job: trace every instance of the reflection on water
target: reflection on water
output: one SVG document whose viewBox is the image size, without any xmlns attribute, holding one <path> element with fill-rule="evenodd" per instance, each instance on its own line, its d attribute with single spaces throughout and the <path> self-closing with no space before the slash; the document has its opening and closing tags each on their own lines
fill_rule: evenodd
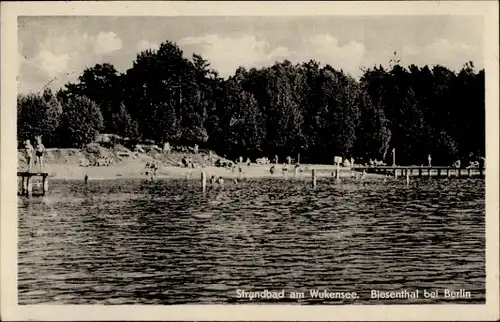
<svg viewBox="0 0 500 322">
<path fill-rule="evenodd" d="M 247 301 L 236 297 L 236 289 L 255 291 L 266 289 L 309 292 L 310 288 L 357 292 L 360 297 L 355 303 L 368 304 L 393 303 L 427 303 L 426 299 L 399 299 L 377 300 L 369 299 L 370 289 L 388 290 L 436 288 L 471 291 L 472 297 L 468 303 L 484 303 L 485 285 L 485 268 L 484 181 L 475 179 L 456 179 L 422 180 L 407 186 L 402 182 L 374 182 L 364 185 L 353 182 L 337 183 L 323 179 L 314 191 L 307 182 L 268 180 L 250 180 L 236 185 L 229 183 L 223 188 L 210 188 L 203 194 L 197 181 L 131 181 L 123 180 L 91 182 L 86 187 L 82 182 L 52 181 L 49 196 L 29 199 L 19 197 L 19 236 L 18 291 L 20 304 L 49 303 L 80 304 L 160 304 L 239 303 Z M 312 299 L 307 297 L 302 300 L 278 300 L 290 303 L 338 304 L 343 300 Z M 431 303 L 446 301 L 442 298 Z"/>
</svg>

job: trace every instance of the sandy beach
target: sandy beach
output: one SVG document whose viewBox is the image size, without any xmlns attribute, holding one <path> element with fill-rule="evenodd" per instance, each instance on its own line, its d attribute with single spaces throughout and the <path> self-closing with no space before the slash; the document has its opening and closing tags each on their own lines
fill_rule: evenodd
<svg viewBox="0 0 500 322">
<path fill-rule="evenodd" d="M 150 176 L 146 174 L 145 164 L 137 162 L 128 162 L 125 164 L 118 164 L 105 167 L 84 167 L 72 164 L 46 164 L 44 171 L 48 173 L 50 178 L 68 180 L 83 180 L 86 174 L 91 180 L 126 179 L 134 179 L 149 178 Z M 296 174 L 292 165 L 287 173 L 283 173 L 280 165 L 277 166 L 274 174 L 269 173 L 271 165 L 266 165 L 252 164 L 248 167 L 246 164 L 241 167 L 241 177 L 244 178 L 308 178 L 312 177 L 312 169 L 316 169 L 316 178 L 333 177 L 332 173 L 335 169 L 333 165 L 301 165 L 303 171 Z M 157 179 L 172 179 L 199 178 L 204 170 L 208 180 L 212 176 L 227 179 L 234 179 L 240 176 L 238 168 L 233 170 L 214 166 L 209 166 L 193 168 L 189 168 L 170 166 L 160 166 L 155 177 Z M 341 178 L 351 177 L 351 169 L 346 167 L 341 167 L 339 175 Z M 378 177 L 381 175 L 369 174 L 368 177 Z"/>
<path fill-rule="evenodd" d="M 296 173 L 294 164 L 290 164 L 286 173 L 282 169 L 282 164 L 275 165 L 275 170 L 272 175 L 270 171 L 272 164 L 244 163 L 233 168 L 215 167 L 214 161 L 210 162 L 207 153 L 192 154 L 180 153 L 160 153 L 156 152 L 140 153 L 134 153 L 121 147 L 120 149 L 129 153 L 130 157 L 121 157 L 116 150 L 99 147 L 90 153 L 84 149 L 48 149 L 45 158 L 45 165 L 42 172 L 48 173 L 49 178 L 65 180 L 84 180 L 85 176 L 92 180 L 127 179 L 150 179 L 146 165 L 152 161 L 159 166 L 154 179 L 193 179 L 201 177 L 201 173 L 205 172 L 208 181 L 212 176 L 231 180 L 237 178 L 275 178 L 279 179 L 290 178 L 311 178 L 313 168 L 317 178 L 334 177 L 336 168 L 333 164 L 301 164 Z M 18 171 L 27 171 L 28 168 L 21 149 L 18 153 Z M 352 174 L 351 167 L 339 167 L 339 178 L 350 178 Z M 181 166 L 183 157 L 189 157 L 195 165 L 194 168 Z M 95 165 L 96 161 L 105 158 L 112 161 L 109 165 Z M 379 174 L 366 174 L 365 178 L 373 178 L 384 177 Z M 212 160 L 230 161 L 214 154 Z M 39 171 L 38 166 L 34 164 L 32 171 Z M 241 175 L 239 170 L 241 166 Z"/>
</svg>

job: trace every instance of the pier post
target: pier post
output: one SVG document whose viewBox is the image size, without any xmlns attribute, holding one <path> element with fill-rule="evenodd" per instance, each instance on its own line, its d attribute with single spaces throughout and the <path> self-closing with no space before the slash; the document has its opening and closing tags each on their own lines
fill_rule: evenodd
<svg viewBox="0 0 500 322">
<path fill-rule="evenodd" d="M 429 166 L 428 171 L 428 178 L 430 179 L 431 178 L 431 174 L 432 170 Z"/>
<path fill-rule="evenodd" d="M 468 176 L 469 178 L 472 177 L 472 170 L 470 167 L 468 170 Z"/>
<path fill-rule="evenodd" d="M 339 163 L 337 163 L 336 172 L 336 180 L 339 180 L 339 177 L 340 167 Z"/>
<path fill-rule="evenodd" d="M 437 170 L 437 177 L 440 177 L 441 175 L 441 170 L 439 167 Z"/>
<path fill-rule="evenodd" d="M 26 195 L 27 193 L 27 181 L 25 176 L 20 177 L 22 178 L 22 186 L 21 193 L 22 195 Z"/>
<path fill-rule="evenodd" d="M 394 168 L 394 176 L 396 180 L 398 177 L 398 173 L 396 168 Z"/>
<path fill-rule="evenodd" d="M 45 195 L 48 191 L 48 178 L 47 176 L 43 176 L 42 183 L 43 181 L 43 194 Z"/>
<path fill-rule="evenodd" d="M 202 191 L 205 192 L 206 188 L 206 175 L 204 171 L 201 172 L 201 177 Z"/>
<path fill-rule="evenodd" d="M 407 168 L 405 172 L 406 180 L 406 184 L 409 185 L 410 181 L 410 175 L 408 171 L 408 170 Z"/>
<path fill-rule="evenodd" d="M 422 168 L 419 168 L 418 171 L 419 178 L 420 177 L 422 176 Z"/>
<path fill-rule="evenodd" d="M 449 179 L 450 175 L 450 170 L 448 167 L 446 171 L 447 172 L 447 176 Z"/>
<path fill-rule="evenodd" d="M 458 168 L 457 171 L 457 177 L 459 177 L 460 179 L 461 175 L 461 168 Z"/>
<path fill-rule="evenodd" d="M 316 188 L 316 170 L 314 169 L 312 169 L 312 184 L 313 188 Z"/>
<path fill-rule="evenodd" d="M 31 196 L 32 192 L 32 185 L 31 176 L 27 176 L 26 178 L 27 180 L 27 189 L 26 194 L 27 196 Z"/>
</svg>

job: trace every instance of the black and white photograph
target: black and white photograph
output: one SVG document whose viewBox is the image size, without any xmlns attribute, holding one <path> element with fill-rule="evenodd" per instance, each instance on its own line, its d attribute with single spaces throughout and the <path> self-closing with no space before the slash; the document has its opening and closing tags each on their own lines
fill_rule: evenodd
<svg viewBox="0 0 500 322">
<path fill-rule="evenodd" d="M 499 319 L 498 244 L 498 2 L 377 2 L 367 3 L 222 3 L 110 3 L 2 3 L 2 44 L 2 77 L 2 261 L 10 266 L 2 269 L 2 314 L 17 312 L 10 319 L 86 319 L 69 311 L 86 313 L 101 308 L 111 317 L 149 319 L 148 307 L 165 312 L 154 319 L 171 319 L 182 310 L 180 319 L 252 319 L 254 310 L 261 319 L 273 320 L 272 309 L 281 309 L 280 319 L 339 319 L 334 310 L 350 309 L 345 319 L 449 319 L 468 310 L 468 319 Z M 124 313 L 121 308 L 141 308 L 144 315 Z M 237 313 L 201 313 L 215 307 Z M 423 309 L 440 311 L 441 316 L 422 313 Z M 325 307 L 329 315 L 310 316 Z M 386 313 L 363 313 L 386 307 Z M 108 317 L 94 313 L 101 321 Z M 488 27 L 497 22 L 496 31 Z"/>
</svg>

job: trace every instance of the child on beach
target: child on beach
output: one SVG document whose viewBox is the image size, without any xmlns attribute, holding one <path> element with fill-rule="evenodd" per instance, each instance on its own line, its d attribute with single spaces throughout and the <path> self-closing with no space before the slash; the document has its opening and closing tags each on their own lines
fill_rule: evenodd
<svg viewBox="0 0 500 322">
<path fill-rule="evenodd" d="M 43 144 L 42 143 L 40 135 L 38 138 L 37 136 L 36 153 L 36 161 L 38 165 L 40 173 L 41 172 L 43 171 L 44 164 L 44 160 L 43 155 L 45 151 L 45 148 Z"/>
<path fill-rule="evenodd" d="M 283 175 L 284 174 L 288 172 L 288 168 L 286 163 L 283 163 L 282 168 Z"/>
<path fill-rule="evenodd" d="M 33 163 L 33 157 L 34 149 L 30 142 L 30 140 L 26 140 L 25 143 L 25 154 L 26 162 L 28 167 L 28 171 L 29 173 L 32 169 Z"/>
</svg>

